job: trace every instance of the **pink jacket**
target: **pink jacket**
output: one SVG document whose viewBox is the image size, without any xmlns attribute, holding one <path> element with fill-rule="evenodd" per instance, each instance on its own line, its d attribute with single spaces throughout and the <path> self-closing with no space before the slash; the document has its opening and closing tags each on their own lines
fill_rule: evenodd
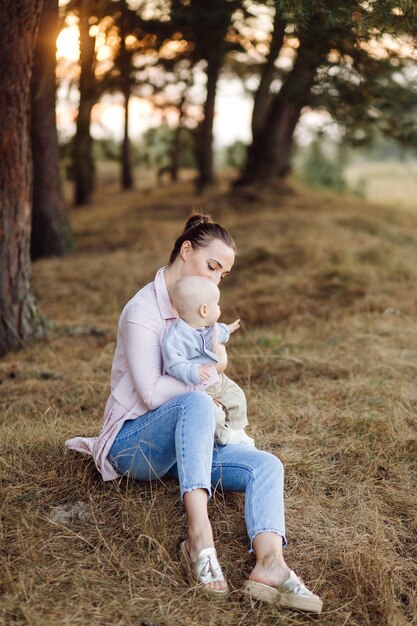
<svg viewBox="0 0 417 626">
<path fill-rule="evenodd" d="M 106 458 L 119 431 L 126 420 L 136 418 L 160 406 L 172 398 L 185 392 L 203 388 L 202 385 L 188 386 L 175 378 L 164 373 L 161 350 L 162 341 L 165 334 L 177 319 L 177 315 L 172 308 L 164 278 L 164 267 L 157 272 L 153 282 L 144 287 L 126 304 L 119 319 L 117 341 L 111 372 L 111 392 L 105 407 L 103 425 L 98 437 L 92 438 L 77 437 L 66 441 L 65 445 L 69 448 L 92 456 L 104 481 L 112 480 L 120 476 Z M 213 366 L 212 378 L 204 387 L 214 384 L 219 380 L 217 372 Z"/>
</svg>

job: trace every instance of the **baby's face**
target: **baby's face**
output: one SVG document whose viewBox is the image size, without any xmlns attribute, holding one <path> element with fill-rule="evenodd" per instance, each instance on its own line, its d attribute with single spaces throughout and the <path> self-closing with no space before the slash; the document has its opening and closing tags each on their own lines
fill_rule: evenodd
<svg viewBox="0 0 417 626">
<path fill-rule="evenodd" d="M 210 326 L 216 323 L 220 316 L 221 310 L 219 304 L 219 296 L 216 295 L 207 302 L 207 315 L 205 319 L 206 326 Z"/>
</svg>

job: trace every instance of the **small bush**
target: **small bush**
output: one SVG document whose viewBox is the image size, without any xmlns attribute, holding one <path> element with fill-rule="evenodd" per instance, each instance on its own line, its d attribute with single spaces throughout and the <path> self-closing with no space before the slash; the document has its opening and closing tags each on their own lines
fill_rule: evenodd
<svg viewBox="0 0 417 626">
<path fill-rule="evenodd" d="M 304 160 L 301 166 L 301 178 L 303 182 L 310 186 L 320 188 L 330 188 L 340 192 L 346 190 L 346 182 L 343 176 L 343 160 L 339 152 L 335 157 L 326 154 L 322 139 L 319 135 L 316 140 L 312 143 Z"/>
</svg>

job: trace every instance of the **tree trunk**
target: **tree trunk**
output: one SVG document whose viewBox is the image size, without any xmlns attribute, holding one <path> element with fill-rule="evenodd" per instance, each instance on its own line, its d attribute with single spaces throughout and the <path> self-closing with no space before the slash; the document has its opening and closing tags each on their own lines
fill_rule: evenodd
<svg viewBox="0 0 417 626">
<path fill-rule="evenodd" d="M 199 174 L 197 182 L 197 186 L 200 191 L 207 185 L 214 183 L 213 158 L 213 127 L 215 107 L 215 101 L 217 85 L 221 64 L 221 60 L 216 55 L 214 58 L 208 59 L 206 72 L 207 76 L 207 94 L 204 109 L 204 118 L 200 124 L 198 136 L 197 155 Z"/>
<path fill-rule="evenodd" d="M 32 64 L 41 6 L 41 0 L 3 0 L 0 4 L 0 17 L 2 49 L 0 60 L 0 72 L 2 79 L 0 94 L 0 306 L 0 356 L 8 351 L 22 346 L 33 337 L 43 335 L 44 328 L 31 287 L 30 242 L 31 218 L 31 194 L 30 149 L 28 118 Z"/>
<path fill-rule="evenodd" d="M 281 19 L 277 8 L 274 17 L 273 31 L 271 37 L 269 53 L 266 61 L 263 66 L 259 85 L 255 95 L 252 117 L 252 135 L 254 139 L 256 134 L 260 131 L 265 121 L 273 97 L 270 93 L 270 87 L 274 76 L 275 66 L 275 62 L 282 47 L 284 41 L 286 22 Z"/>
<path fill-rule="evenodd" d="M 171 178 L 172 182 L 178 182 L 178 176 L 179 170 L 181 151 L 181 138 L 184 116 L 185 118 L 184 107 L 186 100 L 186 91 L 182 94 L 178 107 L 178 121 L 177 126 L 175 130 L 173 139 L 171 155 Z M 191 79 L 189 79 L 187 83 L 187 89 L 188 89 Z M 191 70 L 190 73 L 191 76 Z"/>
<path fill-rule="evenodd" d="M 33 168 L 33 196 L 32 219 L 31 252 L 32 259 L 51 256 L 60 256 L 69 251 L 72 243 L 66 208 L 63 197 L 59 167 L 59 154 L 55 112 L 56 92 L 56 45 L 55 41 L 58 34 L 58 0 L 43 0 L 43 4 L 35 53 L 32 76 L 32 105 L 31 128 Z"/>
<path fill-rule="evenodd" d="M 74 141 L 73 160 L 73 169 L 75 185 L 74 204 L 78 206 L 91 203 L 95 182 L 95 169 L 92 151 L 93 143 L 90 131 L 91 112 L 96 100 L 95 77 L 94 73 L 95 51 L 95 39 L 89 36 L 89 19 L 90 15 L 89 6 L 91 0 L 80 0 L 79 7 L 80 53 L 80 65 L 81 69 L 79 86 L 80 96 L 76 133 Z"/>
<path fill-rule="evenodd" d="M 271 108 L 270 114 L 264 127 L 258 133 L 255 140 L 249 148 L 245 171 L 241 182 L 247 183 L 257 181 L 267 182 L 276 177 L 284 177 L 288 170 L 294 132 L 302 110 L 302 106 L 282 97 L 276 97 Z"/>
<path fill-rule="evenodd" d="M 178 181 L 179 163 L 180 156 L 181 152 L 181 137 L 182 127 L 179 120 L 178 126 L 175 129 L 173 139 L 171 157 L 171 169 L 170 173 L 171 177 L 171 181 L 175 183 Z"/>
<path fill-rule="evenodd" d="M 300 38 L 300 43 L 298 55 L 294 65 L 279 93 L 273 99 L 267 116 L 262 127 L 257 133 L 248 151 L 247 161 L 243 175 L 238 183 L 268 182 L 277 177 L 284 177 L 288 172 L 294 132 L 303 108 L 308 102 L 310 92 L 315 80 L 317 69 L 324 60 L 331 46 L 329 34 L 321 32 L 322 37 L 317 37 L 318 28 L 312 28 L 311 33 L 307 30 Z"/>
<path fill-rule="evenodd" d="M 129 105 L 131 94 L 131 56 L 129 52 L 126 48 L 126 37 L 128 33 L 129 16 L 128 15 L 128 8 L 125 0 L 123 0 L 121 10 L 120 33 L 120 55 L 121 77 L 123 89 L 125 118 L 124 121 L 124 135 L 122 144 L 121 179 L 121 183 L 122 189 L 128 190 L 134 188 L 133 180 L 131 158 L 131 148 L 129 136 Z"/>
<path fill-rule="evenodd" d="M 122 148 L 122 189 L 128 190 L 134 188 L 131 161 L 131 149 L 128 126 L 129 126 L 129 113 L 130 89 L 129 87 L 124 94 L 125 110 L 124 133 Z"/>
<path fill-rule="evenodd" d="M 175 128 L 172 145 L 171 158 L 171 169 L 170 173 L 172 182 L 178 182 L 178 177 L 180 160 L 181 152 L 181 144 L 182 122 L 182 118 L 183 116 L 180 108 L 178 123 L 177 127 Z"/>
</svg>

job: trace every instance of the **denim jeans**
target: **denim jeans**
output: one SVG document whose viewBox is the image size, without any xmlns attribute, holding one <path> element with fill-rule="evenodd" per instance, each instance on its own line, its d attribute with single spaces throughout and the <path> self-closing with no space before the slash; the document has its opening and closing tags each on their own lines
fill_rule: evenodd
<svg viewBox="0 0 417 626">
<path fill-rule="evenodd" d="M 282 536 L 285 545 L 285 532 L 283 492 L 284 472 L 281 461 L 272 454 L 244 445 L 219 445 L 214 443 L 215 419 L 215 406 L 212 399 L 204 392 L 195 391 L 175 397 L 158 408 L 135 419 L 125 421 L 111 448 L 108 458 L 119 473 L 135 479 L 147 481 L 159 478 L 167 474 L 176 478 L 179 482 L 181 495 L 196 488 L 205 488 L 210 498 L 212 488 L 224 491 L 245 492 L 245 518 L 251 549 L 254 537 L 261 532 L 273 532 Z"/>
</svg>

